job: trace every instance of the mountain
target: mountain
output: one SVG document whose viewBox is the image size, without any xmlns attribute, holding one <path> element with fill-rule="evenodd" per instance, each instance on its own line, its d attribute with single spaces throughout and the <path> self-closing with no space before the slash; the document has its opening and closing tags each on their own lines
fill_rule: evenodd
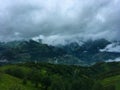
<svg viewBox="0 0 120 90">
<path fill-rule="evenodd" d="M 58 64 L 78 65 L 89 65 L 93 64 L 97 62 L 101 62 L 111 60 L 113 60 L 120 57 L 120 54 L 119 49 L 117 49 L 119 51 L 116 51 L 116 47 L 117 48 L 119 48 L 119 46 L 118 42 L 111 42 L 104 39 L 101 39 L 97 40 L 89 40 L 84 42 L 81 45 L 75 42 L 64 45 L 54 46 L 49 45 L 45 44 L 42 43 L 41 40 L 37 41 L 32 40 L 26 41 L 21 41 L 5 42 L 1 42 L 0 45 L 0 64 L 9 63 L 14 63 L 31 62 L 31 61 L 38 62 L 46 62 Z M 112 53 L 111 51 L 112 49 Z"/>
<path fill-rule="evenodd" d="M 78 58 L 86 63 L 90 64 L 88 63 L 99 62 L 106 61 L 110 59 L 115 59 L 119 57 L 120 57 L 120 52 L 116 52 L 116 51 L 111 52 L 104 50 L 105 48 L 112 44 L 112 42 L 110 42 L 104 39 L 98 39 L 100 40 L 96 40 L 92 41 L 94 40 L 89 40 L 85 42 L 81 45 L 80 45 L 76 43 L 72 43 L 63 47 L 62 48 L 68 53 Z M 117 41 L 116 43 L 118 43 Z"/>
</svg>

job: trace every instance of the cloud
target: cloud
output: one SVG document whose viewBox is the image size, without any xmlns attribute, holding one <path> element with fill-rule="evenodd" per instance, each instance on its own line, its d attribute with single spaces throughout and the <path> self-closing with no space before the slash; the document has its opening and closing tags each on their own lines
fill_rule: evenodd
<svg viewBox="0 0 120 90">
<path fill-rule="evenodd" d="M 108 52 L 113 52 L 120 53 L 120 43 L 118 42 L 114 43 L 108 45 L 103 49 L 99 50 L 102 52 L 105 52 L 103 51 Z"/>
<path fill-rule="evenodd" d="M 120 62 L 120 57 L 119 57 L 115 59 L 114 60 L 110 59 L 105 62 Z"/>
<path fill-rule="evenodd" d="M 120 40 L 119 38 L 120 30 L 119 31 L 120 25 L 119 26 L 120 21 L 120 17 L 119 19 L 120 11 L 120 5 L 119 7 L 120 1 L 118 0 L 68 0 L 14 0 L 14 3 L 13 0 L 0 0 L 0 7 L 1 5 L 0 12 L 0 40 L 3 41 L 26 39 L 39 37 L 40 36 L 44 36 L 43 41 L 47 43 L 48 42 L 65 43 L 68 39 L 72 40 L 83 39 L 94 39 L 105 38 L 109 40 Z"/>
</svg>

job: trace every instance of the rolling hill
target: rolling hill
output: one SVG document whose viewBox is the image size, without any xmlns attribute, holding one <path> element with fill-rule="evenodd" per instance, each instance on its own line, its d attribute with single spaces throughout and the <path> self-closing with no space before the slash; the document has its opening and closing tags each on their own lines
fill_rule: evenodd
<svg viewBox="0 0 120 90">
<path fill-rule="evenodd" d="M 120 90 L 119 83 L 120 85 L 120 63 L 116 62 L 112 63 L 99 63 L 89 67 L 73 66 L 63 65 L 59 65 L 43 63 L 33 63 L 31 62 L 29 63 L 5 65 L 4 65 L 0 67 L 0 89 L 5 90 Z"/>
</svg>

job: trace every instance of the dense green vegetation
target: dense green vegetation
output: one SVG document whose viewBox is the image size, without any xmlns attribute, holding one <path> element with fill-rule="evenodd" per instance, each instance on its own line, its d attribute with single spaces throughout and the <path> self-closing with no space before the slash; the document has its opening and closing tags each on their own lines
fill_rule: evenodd
<svg viewBox="0 0 120 90">
<path fill-rule="evenodd" d="M 14 64 L 1 66 L 0 69 L 0 90 L 120 90 L 120 63 L 115 62 L 111 63 L 99 63 L 89 67 L 73 66 L 62 65 L 58 65 L 46 63 L 34 63 L 30 62 L 28 63 Z"/>
</svg>

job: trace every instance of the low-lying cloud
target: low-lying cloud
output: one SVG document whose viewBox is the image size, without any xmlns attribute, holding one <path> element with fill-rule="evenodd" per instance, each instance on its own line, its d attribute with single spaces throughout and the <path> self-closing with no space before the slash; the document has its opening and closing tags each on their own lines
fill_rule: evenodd
<svg viewBox="0 0 120 90">
<path fill-rule="evenodd" d="M 105 62 L 120 62 L 120 57 L 119 57 L 115 59 L 110 59 Z"/>
<path fill-rule="evenodd" d="M 115 43 L 110 44 L 105 47 L 106 48 L 99 50 L 102 52 L 113 52 L 120 53 L 120 43 L 119 42 L 115 42 Z"/>
<path fill-rule="evenodd" d="M 47 43 L 54 43 L 52 42 L 61 43 L 65 43 L 65 40 L 77 40 L 78 38 L 83 40 L 86 39 L 94 39 L 105 38 L 109 40 L 120 40 L 120 35 L 119 37 L 120 31 L 120 15 L 120 0 L 13 0 L 0 0 L 0 7 L 1 5 L 0 12 L 0 40 L 3 41 L 18 40 L 22 39 L 37 38 L 41 38 Z"/>
</svg>

